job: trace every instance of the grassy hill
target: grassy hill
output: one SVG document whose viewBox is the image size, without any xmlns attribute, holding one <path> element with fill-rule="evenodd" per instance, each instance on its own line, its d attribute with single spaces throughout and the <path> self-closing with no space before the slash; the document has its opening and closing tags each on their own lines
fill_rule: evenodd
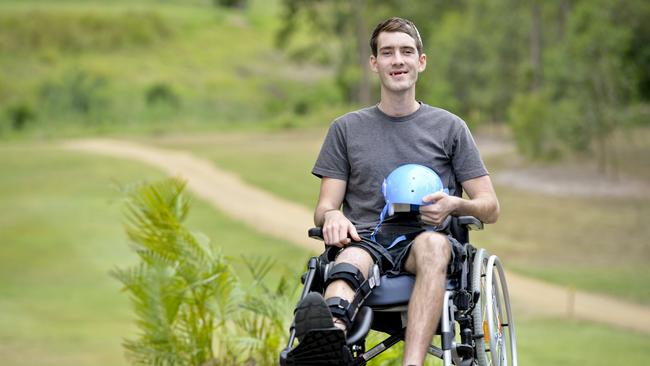
<svg viewBox="0 0 650 366">
<path fill-rule="evenodd" d="M 248 126 L 291 127 L 323 119 L 307 118 L 311 114 L 339 104 L 340 100 L 327 67 L 301 65 L 290 61 L 274 47 L 274 36 L 278 21 L 273 15 L 278 11 L 276 1 L 250 1 L 246 11 L 215 7 L 210 1 L 47 1 L 0 1 L 0 66 L 4 72 L 0 76 L 0 137 L 22 129 L 38 135 L 64 135 L 93 132 L 183 130 L 188 129 L 242 129 Z"/>
</svg>

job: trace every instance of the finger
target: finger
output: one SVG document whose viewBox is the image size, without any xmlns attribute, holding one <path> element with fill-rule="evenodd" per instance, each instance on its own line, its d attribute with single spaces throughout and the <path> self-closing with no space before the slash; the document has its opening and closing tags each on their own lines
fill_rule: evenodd
<svg viewBox="0 0 650 366">
<path fill-rule="evenodd" d="M 423 217 L 422 222 L 427 225 L 435 225 L 435 224 L 434 220 L 429 217 L 425 217 L 427 216 Z"/>
<path fill-rule="evenodd" d="M 338 241 L 344 244 L 346 244 L 347 243 L 343 243 L 348 239 L 348 230 L 347 226 L 341 226 L 338 231 Z"/>
<path fill-rule="evenodd" d="M 425 203 L 429 203 L 433 201 L 433 194 L 429 194 L 425 196 L 422 199 L 423 202 Z"/>
<path fill-rule="evenodd" d="M 434 217 L 433 218 L 432 222 L 433 220 L 434 225 L 436 225 L 436 226 L 441 224 L 442 223 L 442 219 L 441 216 L 438 215 Z"/>
<path fill-rule="evenodd" d="M 361 239 L 357 232 L 356 227 L 352 224 L 350 222 L 349 229 L 349 233 L 351 238 L 355 241 L 361 241 Z"/>
<path fill-rule="evenodd" d="M 324 239 L 326 244 L 329 245 L 336 243 L 335 236 L 333 232 L 333 228 L 330 226 L 328 226 L 325 230 L 324 235 Z"/>
<path fill-rule="evenodd" d="M 432 205 L 422 205 L 420 206 L 419 207 L 419 211 L 421 214 L 425 214 L 430 213 L 434 210 L 434 206 Z"/>
<path fill-rule="evenodd" d="M 445 196 L 446 195 L 442 192 L 436 192 L 429 194 L 424 197 L 423 198 L 423 202 L 432 202 L 434 203 Z"/>
<path fill-rule="evenodd" d="M 438 224 L 437 216 L 435 215 L 430 214 L 426 215 L 420 215 L 421 219 L 420 218 L 421 222 L 422 222 L 428 225 L 434 225 L 434 226 Z"/>
</svg>

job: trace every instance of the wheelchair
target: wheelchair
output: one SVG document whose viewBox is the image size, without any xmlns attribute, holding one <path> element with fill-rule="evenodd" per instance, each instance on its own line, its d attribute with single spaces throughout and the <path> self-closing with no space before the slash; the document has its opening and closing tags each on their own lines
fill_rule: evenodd
<svg viewBox="0 0 650 366">
<path fill-rule="evenodd" d="M 498 365 L 517 365 L 516 338 L 515 327 L 504 270 L 500 260 L 496 255 L 491 255 L 484 249 L 478 249 L 469 244 L 469 230 L 483 230 L 483 225 L 475 216 L 452 217 L 450 231 L 462 246 L 456 271 L 447 274 L 442 313 L 436 334 L 440 337 L 439 346 L 431 344 L 428 349 L 429 354 L 442 360 L 443 365 L 477 366 Z M 296 347 L 295 319 L 291 326 L 287 345 L 280 353 L 280 366 L 327 365 L 363 365 L 399 342 L 404 340 L 408 302 L 415 282 L 414 276 L 407 274 L 395 276 L 380 275 L 376 263 L 371 269 L 368 280 L 374 286 L 358 311 L 346 335 L 338 328 L 309 331 Z M 308 259 L 307 271 L 302 277 L 303 287 L 299 301 L 313 291 L 323 294 L 325 279 L 330 266 L 326 258 L 322 256 Z M 385 339 L 370 349 L 366 349 L 366 338 L 370 329 L 388 334 Z M 308 231 L 310 237 L 322 240 L 321 228 L 313 228 Z"/>
</svg>

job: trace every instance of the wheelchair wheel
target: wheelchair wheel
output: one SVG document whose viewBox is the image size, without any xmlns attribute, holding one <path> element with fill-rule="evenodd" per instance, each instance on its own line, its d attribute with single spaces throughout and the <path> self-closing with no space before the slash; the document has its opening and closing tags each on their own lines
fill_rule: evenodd
<svg viewBox="0 0 650 366">
<path fill-rule="evenodd" d="M 509 300 L 509 294 L 502 265 L 497 256 L 489 254 L 485 249 L 480 249 L 475 255 L 472 272 L 472 290 L 480 292 L 480 297 L 472 312 L 474 330 L 474 334 L 483 334 L 482 338 L 476 339 L 475 345 L 478 366 L 494 366 L 517 365 L 516 343 L 514 321 Z"/>
</svg>

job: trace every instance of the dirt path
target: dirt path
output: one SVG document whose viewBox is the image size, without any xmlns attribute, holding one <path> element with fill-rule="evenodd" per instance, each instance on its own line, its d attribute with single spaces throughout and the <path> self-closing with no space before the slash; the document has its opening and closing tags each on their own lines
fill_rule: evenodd
<svg viewBox="0 0 650 366">
<path fill-rule="evenodd" d="M 548 195 L 570 197 L 605 197 L 628 198 L 645 198 L 650 196 L 650 182 L 639 178 L 621 175 L 617 177 L 608 176 L 600 173 L 593 167 L 575 163 L 571 165 L 554 165 L 530 167 L 513 167 L 501 169 L 494 179 L 495 184 L 514 188 L 523 191 L 536 192 Z M 483 157 L 497 156 L 507 154 L 512 155 L 516 153 L 516 149 L 512 142 L 501 139 L 497 139 L 479 135 L 476 139 Z"/>
<path fill-rule="evenodd" d="M 86 139 L 67 142 L 64 147 L 68 149 L 139 161 L 155 166 L 171 175 L 180 176 L 187 180 L 189 189 L 218 209 L 247 224 L 256 230 L 305 248 L 315 253 L 321 251 L 322 243 L 306 238 L 306 229 L 312 225 L 312 212 L 303 206 L 278 198 L 246 183 L 235 174 L 221 170 L 210 162 L 196 157 L 184 152 L 156 148 L 125 141 L 105 139 Z M 606 296 L 570 291 L 564 288 L 508 272 L 507 276 L 512 300 L 519 312 L 576 318 L 609 324 L 650 334 L 650 308 L 622 301 Z M 251 207 L 261 208 L 256 210 Z"/>
</svg>

